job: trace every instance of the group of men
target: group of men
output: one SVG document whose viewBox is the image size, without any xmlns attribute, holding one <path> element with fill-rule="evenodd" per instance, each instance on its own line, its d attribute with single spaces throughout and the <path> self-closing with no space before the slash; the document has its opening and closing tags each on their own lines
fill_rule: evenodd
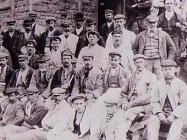
<svg viewBox="0 0 187 140">
<path fill-rule="evenodd" d="M 186 69 L 187 59 L 185 31 L 186 23 L 175 11 L 174 7 L 175 5 L 174 0 L 164 0 L 165 11 L 159 17 L 150 11 L 155 5 L 150 1 L 139 0 L 136 4 L 131 1 L 127 1 L 127 11 L 132 12 L 132 15 L 115 14 L 110 8 L 105 10 L 106 23 L 101 28 L 100 32 L 97 32 L 95 19 L 89 18 L 85 18 L 83 12 L 76 12 L 74 18 L 76 28 L 72 30 L 73 23 L 67 19 L 63 20 L 61 28 L 56 26 L 57 20 L 54 16 L 46 18 L 46 31 L 36 21 L 38 15 L 31 13 L 23 22 L 23 27 L 20 31 L 16 30 L 16 20 L 11 20 L 7 22 L 8 30 L 2 34 L 2 45 L 0 48 L 0 140 L 58 140 L 62 139 L 73 140 L 111 140 L 140 139 L 142 129 L 148 130 L 145 137 L 149 140 L 158 140 L 160 127 L 164 125 L 169 125 L 170 129 L 167 138 L 169 140 L 179 140 L 186 124 L 187 112 L 187 90 L 186 79 L 187 71 Z M 141 10 L 137 13 L 135 9 Z"/>
</svg>

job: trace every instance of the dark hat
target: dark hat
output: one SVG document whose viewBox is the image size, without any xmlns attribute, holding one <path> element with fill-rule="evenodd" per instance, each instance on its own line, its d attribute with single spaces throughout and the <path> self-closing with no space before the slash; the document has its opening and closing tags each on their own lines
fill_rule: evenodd
<svg viewBox="0 0 187 140">
<path fill-rule="evenodd" d="M 149 15 L 146 19 L 147 21 L 153 23 L 158 22 L 159 18 L 156 16 Z"/>
<path fill-rule="evenodd" d="M 16 22 L 16 20 L 12 19 L 11 19 L 7 21 L 7 25 L 14 25 Z"/>
<path fill-rule="evenodd" d="M 99 33 L 96 31 L 90 31 L 87 33 L 87 37 L 89 37 L 90 34 L 95 35 L 99 38 Z"/>
<path fill-rule="evenodd" d="M 62 56 L 71 56 L 72 58 L 73 54 L 72 51 L 68 49 L 64 49 L 66 50 L 62 51 Z"/>
<path fill-rule="evenodd" d="M 26 90 L 27 94 L 32 95 L 30 94 L 35 94 L 39 92 L 39 89 L 35 86 L 29 86 Z"/>
<path fill-rule="evenodd" d="M 29 12 L 29 17 L 36 18 L 37 16 L 37 14 L 32 12 L 30 14 Z"/>
<path fill-rule="evenodd" d="M 58 87 L 59 88 L 54 88 L 52 91 L 52 95 L 54 96 L 58 96 L 62 95 L 66 93 L 66 90 L 62 88 Z"/>
<path fill-rule="evenodd" d="M 9 95 L 13 93 L 16 93 L 17 95 L 17 88 L 11 87 L 9 88 L 7 88 L 5 92 L 5 95 Z"/>
<path fill-rule="evenodd" d="M 50 56 L 46 53 L 44 54 L 40 54 L 38 59 L 37 62 L 44 62 L 50 60 Z"/>
<path fill-rule="evenodd" d="M 114 29 L 116 30 L 112 31 L 111 35 L 112 33 L 112 35 L 117 34 L 122 34 L 123 33 L 122 30 L 118 29 Z"/>
<path fill-rule="evenodd" d="M 121 19 L 125 19 L 126 21 L 126 16 L 122 14 L 117 14 L 116 16 L 115 14 L 114 20 Z"/>
<path fill-rule="evenodd" d="M 35 46 L 37 45 L 36 41 L 34 40 L 28 40 L 27 39 L 26 44 L 31 43 Z"/>
<path fill-rule="evenodd" d="M 133 59 L 135 61 L 138 59 L 142 59 L 146 60 L 148 58 L 144 55 L 140 54 L 136 54 Z"/>
<path fill-rule="evenodd" d="M 78 12 L 76 13 L 75 13 L 74 17 L 75 21 L 84 21 L 85 17 L 84 19 L 84 15 L 83 12 Z"/>
<path fill-rule="evenodd" d="M 54 39 L 55 41 L 58 40 L 61 42 L 61 38 L 58 36 L 53 36 L 50 38 L 50 42 L 52 42 Z"/>
<path fill-rule="evenodd" d="M 87 98 L 85 94 L 80 93 L 80 94 L 73 95 L 71 98 L 71 102 L 75 102 L 74 101 L 79 99 L 83 99 L 87 100 Z"/>
<path fill-rule="evenodd" d="M 23 60 L 28 59 L 28 54 L 20 53 L 18 57 L 20 59 L 18 60 Z"/>
<path fill-rule="evenodd" d="M 33 24 L 33 19 L 30 17 L 26 17 L 28 18 L 25 18 L 23 22 L 23 26 L 27 26 L 25 27 L 30 26 Z"/>
<path fill-rule="evenodd" d="M 93 18 L 88 18 L 87 20 L 86 18 L 85 25 L 85 26 L 96 25 L 96 23 Z"/>
<path fill-rule="evenodd" d="M 106 13 L 104 14 L 110 13 L 114 14 L 114 11 L 110 9 L 106 9 L 104 12 Z"/>
<path fill-rule="evenodd" d="M 0 52 L 0 59 L 3 58 L 7 58 L 9 56 L 8 53 L 4 52 Z"/>
<path fill-rule="evenodd" d="M 70 20 L 66 19 L 62 22 L 61 26 L 64 27 L 68 27 L 72 25 L 72 22 Z"/>
<path fill-rule="evenodd" d="M 52 21 L 56 22 L 56 18 L 54 17 L 47 17 L 45 21 L 46 21 L 46 23 L 50 21 Z"/>
<path fill-rule="evenodd" d="M 94 55 L 91 53 L 84 53 L 82 56 L 83 59 L 85 59 L 89 57 L 94 58 Z"/>
<path fill-rule="evenodd" d="M 161 66 L 164 67 L 177 67 L 177 63 L 174 61 L 170 59 L 166 59 L 166 60 L 161 61 Z"/>
<path fill-rule="evenodd" d="M 117 56 L 122 57 L 120 53 L 115 51 L 116 52 L 111 52 L 110 51 L 109 56 Z"/>
</svg>

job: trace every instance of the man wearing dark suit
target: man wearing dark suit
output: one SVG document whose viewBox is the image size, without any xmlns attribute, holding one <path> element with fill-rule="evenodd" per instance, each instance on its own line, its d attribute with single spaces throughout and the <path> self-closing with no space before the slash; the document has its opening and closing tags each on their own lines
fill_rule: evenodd
<svg viewBox="0 0 187 140">
<path fill-rule="evenodd" d="M 7 65 L 8 61 L 8 54 L 5 52 L 1 52 L 0 55 L 0 81 L 2 81 L 6 83 L 6 87 L 9 82 L 11 78 L 13 71 L 14 70 Z"/>
<path fill-rule="evenodd" d="M 77 12 L 74 16 L 75 23 L 76 27 L 73 33 L 78 36 L 80 37 L 81 36 L 86 34 L 86 30 L 84 24 L 84 19 L 85 21 L 84 14 L 81 12 Z"/>
<path fill-rule="evenodd" d="M 23 39 L 21 33 L 15 29 L 16 22 L 15 20 L 11 20 L 7 22 L 8 27 L 8 31 L 4 33 L 3 39 L 3 43 L 2 44 L 9 52 L 11 57 L 13 68 L 13 69 L 17 69 L 19 68 L 18 55 L 22 46 L 23 46 Z"/>
<path fill-rule="evenodd" d="M 106 41 L 110 32 L 112 32 L 114 29 L 114 22 L 113 17 L 114 19 L 114 14 L 113 10 L 107 9 L 105 11 L 105 15 L 106 23 L 104 23 L 101 27 L 100 34 L 104 39 Z"/>
</svg>

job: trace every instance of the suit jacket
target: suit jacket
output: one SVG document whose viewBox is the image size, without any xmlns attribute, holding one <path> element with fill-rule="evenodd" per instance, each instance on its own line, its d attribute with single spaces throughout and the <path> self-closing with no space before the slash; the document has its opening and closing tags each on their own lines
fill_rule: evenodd
<svg viewBox="0 0 187 140">
<path fill-rule="evenodd" d="M 86 30 L 84 26 L 83 29 L 78 36 L 77 32 L 76 34 L 76 30 L 73 31 L 73 34 L 77 35 L 78 37 L 82 36 L 86 34 Z"/>
<path fill-rule="evenodd" d="M 13 69 L 8 66 L 7 65 L 6 71 L 5 80 L 6 86 L 7 86 L 11 78 L 14 71 L 13 70 Z"/>
<path fill-rule="evenodd" d="M 107 39 L 110 32 L 112 32 L 114 29 L 114 23 L 113 21 L 110 27 L 107 26 L 107 23 L 104 23 L 101 27 L 100 34 L 103 38 L 105 41 L 105 43 Z"/>
<path fill-rule="evenodd" d="M 159 44 L 158 43 L 160 58 L 161 56 L 161 60 L 164 59 L 173 59 L 175 58 L 176 48 L 173 41 L 172 40 L 168 33 L 167 33 L 163 31 L 161 30 L 163 29 L 158 28 Z M 143 54 L 144 49 L 145 45 L 146 36 L 147 30 L 142 32 L 138 35 L 137 36 L 133 45 L 133 50 L 134 54 Z"/>
<path fill-rule="evenodd" d="M 175 77 L 171 82 L 169 89 L 166 87 L 166 83 L 164 79 L 158 81 L 158 82 L 155 88 L 154 87 L 155 91 L 151 95 L 151 104 L 153 108 L 153 114 L 158 114 L 156 113 L 162 112 L 162 109 L 164 105 L 167 94 L 170 101 L 171 105 L 173 109 L 173 110 L 172 114 L 178 118 L 183 118 L 187 112 L 186 106 L 187 104 L 187 87 L 185 83 L 181 80 Z"/>
<path fill-rule="evenodd" d="M 29 64 L 28 64 L 31 68 L 35 69 L 35 70 L 39 68 L 37 60 L 39 59 L 39 55 L 35 54 L 34 54 L 30 57 L 29 62 Z"/>
<path fill-rule="evenodd" d="M 8 87 L 16 87 L 17 80 L 20 69 L 17 69 L 17 70 L 13 72 L 12 76 L 8 84 Z M 25 84 L 26 88 L 28 88 L 31 80 L 32 75 L 34 71 L 35 70 L 29 67 L 26 77 Z"/>
</svg>

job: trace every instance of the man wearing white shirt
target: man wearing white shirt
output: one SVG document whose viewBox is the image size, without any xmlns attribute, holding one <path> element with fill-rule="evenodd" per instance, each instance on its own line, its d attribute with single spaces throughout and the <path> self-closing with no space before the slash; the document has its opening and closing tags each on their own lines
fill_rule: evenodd
<svg viewBox="0 0 187 140">
<path fill-rule="evenodd" d="M 63 30 L 63 34 L 59 36 L 61 38 L 61 42 L 60 47 L 61 52 L 64 50 L 69 48 L 71 52 L 72 51 L 74 55 L 75 53 L 78 40 L 78 36 L 75 35 L 70 32 L 71 26 L 72 25 L 71 21 L 67 20 L 66 20 L 62 23 L 61 27 L 62 25 Z"/>
</svg>

